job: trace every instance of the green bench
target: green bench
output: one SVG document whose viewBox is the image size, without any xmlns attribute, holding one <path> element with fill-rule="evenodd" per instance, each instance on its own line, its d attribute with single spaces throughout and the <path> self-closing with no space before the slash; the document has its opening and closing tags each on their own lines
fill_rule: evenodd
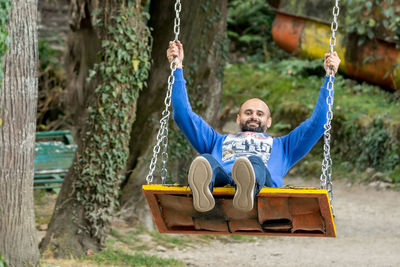
<svg viewBox="0 0 400 267">
<path fill-rule="evenodd" d="M 77 145 L 74 144 L 72 136 L 69 130 L 62 131 L 36 132 L 34 160 L 34 189 L 50 189 L 60 187 L 67 172 L 72 163 Z"/>
</svg>

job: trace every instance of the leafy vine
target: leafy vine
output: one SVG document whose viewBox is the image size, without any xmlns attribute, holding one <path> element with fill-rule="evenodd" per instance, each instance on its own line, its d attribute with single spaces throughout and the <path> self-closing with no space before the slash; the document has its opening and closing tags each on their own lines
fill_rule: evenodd
<svg viewBox="0 0 400 267">
<path fill-rule="evenodd" d="M 345 26 L 344 28 L 346 33 L 352 33 L 359 36 L 359 44 L 361 44 L 368 39 L 372 39 L 377 37 L 389 42 L 395 43 L 398 48 L 400 47 L 400 6 L 393 0 L 347 0 L 346 7 Z"/>
<path fill-rule="evenodd" d="M 86 123 L 86 131 L 82 144 L 85 149 L 74 166 L 77 177 L 75 184 L 75 196 L 78 202 L 83 206 L 85 218 L 90 224 L 86 227 L 80 226 L 81 230 L 97 238 L 102 243 L 107 232 L 110 219 L 114 210 L 118 205 L 119 188 L 122 177 L 121 172 L 125 166 L 129 151 L 129 139 L 139 91 L 145 86 L 151 64 L 149 60 L 151 47 L 150 42 L 150 31 L 143 22 L 149 15 L 142 13 L 139 3 L 120 8 L 119 15 L 112 17 L 108 24 L 98 24 L 107 31 L 107 37 L 102 41 L 101 62 L 95 65 L 89 74 L 88 81 L 95 77 L 101 81 L 95 90 L 94 99 L 88 109 L 88 119 Z"/>
<path fill-rule="evenodd" d="M 11 4 L 10 0 L 0 0 L 0 80 L 1 82 L 3 76 L 2 61 L 3 57 L 7 51 L 7 47 L 9 42 L 7 29 L 6 26 L 8 22 L 9 16 L 9 9 L 11 8 Z"/>
<path fill-rule="evenodd" d="M 8 261 L 3 257 L 1 253 L 0 254 L 0 267 L 7 267 L 8 263 Z"/>
</svg>

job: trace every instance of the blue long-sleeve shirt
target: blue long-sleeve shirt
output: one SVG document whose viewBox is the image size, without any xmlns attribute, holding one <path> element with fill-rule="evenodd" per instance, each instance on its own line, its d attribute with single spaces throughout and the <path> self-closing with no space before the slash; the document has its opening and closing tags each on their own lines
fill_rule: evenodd
<svg viewBox="0 0 400 267">
<path fill-rule="evenodd" d="M 326 89 L 330 77 L 325 77 L 325 81 L 320 90 L 317 102 L 311 117 L 302 123 L 288 134 L 281 137 L 273 138 L 264 133 L 244 132 L 226 135 L 217 132 L 203 120 L 200 116 L 193 112 L 189 102 L 184 78 L 182 69 L 177 69 L 174 73 L 175 80 L 172 91 L 172 103 L 174 120 L 180 129 L 198 153 L 202 154 L 209 153 L 223 166 L 227 173 L 231 173 L 233 164 L 237 157 L 255 155 L 260 156 L 270 171 L 272 180 L 275 187 L 283 186 L 283 178 L 293 165 L 306 155 L 324 133 L 324 125 L 326 121 L 327 106 L 326 99 L 328 93 Z"/>
</svg>

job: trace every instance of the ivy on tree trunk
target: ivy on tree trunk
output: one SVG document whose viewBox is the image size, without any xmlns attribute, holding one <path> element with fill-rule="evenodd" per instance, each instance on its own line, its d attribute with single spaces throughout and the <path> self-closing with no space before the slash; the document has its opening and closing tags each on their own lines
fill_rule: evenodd
<svg viewBox="0 0 400 267">
<path fill-rule="evenodd" d="M 89 105 L 79 144 L 72 166 L 64 180 L 47 233 L 41 244 L 42 250 L 49 251 L 58 257 L 79 256 L 90 251 L 97 251 L 101 250 L 110 227 L 110 221 L 118 204 L 119 189 L 122 178 L 121 174 L 128 158 L 128 148 L 131 126 L 135 118 L 136 103 L 139 92 L 143 87 L 148 75 L 150 67 L 149 52 L 150 48 L 149 43 L 150 32 L 145 23 L 145 16 L 139 3 L 135 1 L 108 1 L 99 3 L 99 6 L 91 5 L 87 2 L 77 7 L 89 11 L 90 20 L 85 16 L 86 21 L 95 21 L 96 40 L 101 40 L 101 49 L 97 52 L 101 60 L 90 69 L 85 65 L 86 81 L 92 83 L 94 90 L 88 101 Z M 86 84 L 80 87 L 85 88 Z"/>
</svg>

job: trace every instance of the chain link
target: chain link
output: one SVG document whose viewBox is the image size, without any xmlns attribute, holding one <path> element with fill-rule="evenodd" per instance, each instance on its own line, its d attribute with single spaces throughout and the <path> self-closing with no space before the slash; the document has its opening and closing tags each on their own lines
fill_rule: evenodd
<svg viewBox="0 0 400 267">
<path fill-rule="evenodd" d="M 180 0 L 177 0 L 175 4 L 175 10 L 176 16 L 174 20 L 174 28 L 175 38 L 174 40 L 175 42 L 178 41 L 178 37 L 180 32 L 180 19 L 179 14 L 181 10 L 181 5 Z"/>
<path fill-rule="evenodd" d="M 171 104 L 171 100 L 172 88 L 175 80 L 174 75 L 176 68 L 176 58 L 170 63 L 170 68 L 171 72 L 168 78 L 168 86 L 166 96 L 164 101 L 165 107 L 164 111 L 162 113 L 162 117 L 160 120 L 160 127 L 157 134 L 157 142 L 153 149 L 153 156 L 150 163 L 149 168 L 149 172 L 146 178 L 147 183 L 152 183 L 153 179 L 153 174 L 156 167 L 159 152 L 161 151 L 161 147 L 163 148 L 161 156 L 162 166 L 161 174 L 162 184 L 165 184 L 166 178 L 168 173 L 167 168 L 168 155 L 167 151 L 168 145 L 168 126 L 169 122 L 170 114 L 169 108 Z M 174 42 L 178 41 L 180 30 L 180 19 L 179 15 L 181 10 L 181 4 L 180 0 L 176 0 L 175 6 L 174 7 L 176 16 L 174 19 L 174 31 L 175 37 Z"/>
<path fill-rule="evenodd" d="M 324 126 L 324 147 L 323 145 L 324 153 L 323 152 L 324 158 L 322 162 L 322 173 L 320 177 L 320 181 L 321 187 L 326 189 L 328 193 L 332 212 L 333 213 L 333 202 L 332 174 L 332 161 L 330 153 L 330 145 L 331 137 L 330 133 L 331 127 L 331 122 L 333 118 L 333 113 L 332 109 L 333 103 L 333 97 L 334 85 L 333 80 L 334 74 L 334 70 L 330 68 L 329 75 L 329 80 L 327 85 L 328 95 L 326 99 L 326 102 L 328 106 L 328 110 L 326 116 L 327 121 Z M 331 24 L 331 36 L 329 41 L 330 47 L 330 53 L 334 53 L 334 47 L 336 44 L 336 32 L 338 28 L 338 23 L 337 19 L 339 14 L 339 0 L 335 0 L 335 5 L 332 12 L 333 14 L 333 20 Z"/>
</svg>

